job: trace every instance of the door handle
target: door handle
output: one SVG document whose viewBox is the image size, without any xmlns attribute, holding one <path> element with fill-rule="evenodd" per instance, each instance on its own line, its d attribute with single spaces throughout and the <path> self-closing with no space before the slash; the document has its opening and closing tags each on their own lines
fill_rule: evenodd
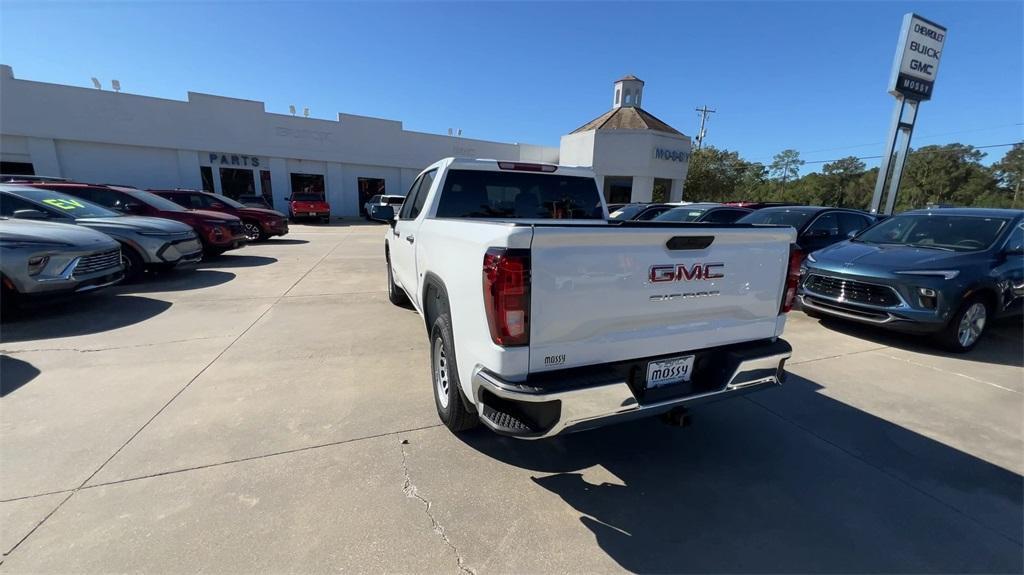
<svg viewBox="0 0 1024 575">
<path fill-rule="evenodd" d="M 414 241 L 414 237 L 413 235 L 409 235 L 405 238 L 408 243 L 412 244 Z"/>
</svg>

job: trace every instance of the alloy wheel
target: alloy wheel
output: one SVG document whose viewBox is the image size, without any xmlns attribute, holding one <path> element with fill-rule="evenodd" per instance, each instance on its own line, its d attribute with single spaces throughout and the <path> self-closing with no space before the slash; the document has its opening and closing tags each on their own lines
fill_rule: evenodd
<svg viewBox="0 0 1024 575">
<path fill-rule="evenodd" d="M 987 311 L 985 305 L 980 302 L 973 302 L 963 315 L 959 323 L 957 335 L 959 344 L 963 347 L 967 348 L 974 344 L 981 335 L 984 329 L 987 317 Z"/>
<path fill-rule="evenodd" d="M 447 409 L 449 402 L 450 381 L 449 378 L 449 365 L 447 359 L 443 340 L 441 337 L 437 337 L 434 342 L 433 349 L 434 377 L 438 401 L 443 409 Z"/>
<path fill-rule="evenodd" d="M 250 222 L 245 222 L 243 225 L 245 236 L 249 241 L 255 241 L 260 238 L 261 232 L 259 226 Z"/>
</svg>

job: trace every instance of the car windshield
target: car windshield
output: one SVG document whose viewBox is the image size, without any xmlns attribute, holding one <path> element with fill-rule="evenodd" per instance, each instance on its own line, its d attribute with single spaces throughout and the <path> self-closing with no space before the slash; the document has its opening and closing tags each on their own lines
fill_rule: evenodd
<svg viewBox="0 0 1024 575">
<path fill-rule="evenodd" d="M 909 214 L 894 216 L 869 229 L 854 239 L 853 241 L 874 244 L 892 244 L 959 252 L 983 250 L 989 248 L 997 239 L 1009 220 L 1004 218 L 963 215 L 943 215 L 942 214 Z"/>
<path fill-rule="evenodd" d="M 653 221 L 684 222 L 690 222 L 696 220 L 707 211 L 708 208 L 698 208 L 681 207 L 674 208 L 654 218 Z"/>
<path fill-rule="evenodd" d="M 301 194 L 294 194 L 291 199 L 293 201 L 303 201 L 310 202 L 319 201 L 323 201 L 323 197 L 317 194 Z"/>
<path fill-rule="evenodd" d="M 611 213 L 609 217 L 610 219 L 625 220 L 630 220 L 648 207 L 648 205 L 638 204 L 636 205 L 627 205 Z"/>
<path fill-rule="evenodd" d="M 468 218 L 559 219 L 604 219 L 600 196 L 593 178 L 509 171 L 469 170 L 450 170 L 446 178 L 437 211 L 437 217 Z"/>
<path fill-rule="evenodd" d="M 756 211 L 739 219 L 736 223 L 783 225 L 787 225 L 799 229 L 803 227 L 819 210 L 811 209 L 789 208 L 770 208 Z"/>
<path fill-rule="evenodd" d="M 152 193 L 144 191 L 131 189 L 122 189 L 123 192 L 128 194 L 135 200 L 146 204 L 161 211 L 178 212 L 187 211 L 184 207 L 167 199 Z"/>
<path fill-rule="evenodd" d="M 45 189 L 19 189 L 16 195 L 40 204 L 53 211 L 64 214 L 74 218 L 105 217 L 119 217 L 121 214 L 98 205 L 76 197 Z"/>
</svg>

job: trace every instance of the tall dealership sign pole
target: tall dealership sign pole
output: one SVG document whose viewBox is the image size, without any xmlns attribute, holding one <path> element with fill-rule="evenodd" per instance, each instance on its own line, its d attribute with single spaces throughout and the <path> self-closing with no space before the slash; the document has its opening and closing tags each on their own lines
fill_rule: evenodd
<svg viewBox="0 0 1024 575">
<path fill-rule="evenodd" d="M 904 17 L 894 61 L 888 90 L 896 99 L 890 130 L 871 204 L 871 213 L 879 213 L 883 191 L 888 179 L 889 188 L 883 213 L 889 215 L 893 211 L 920 103 L 931 98 L 947 31 L 945 27 L 909 12 Z"/>
</svg>

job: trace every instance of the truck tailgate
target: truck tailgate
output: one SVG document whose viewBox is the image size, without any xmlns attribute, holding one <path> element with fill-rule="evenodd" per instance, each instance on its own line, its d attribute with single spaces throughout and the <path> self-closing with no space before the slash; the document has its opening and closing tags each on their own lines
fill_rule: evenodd
<svg viewBox="0 0 1024 575">
<path fill-rule="evenodd" d="M 789 228 L 689 226 L 671 227 L 622 227 L 536 226 L 531 245 L 530 372 L 535 372 L 667 354 L 774 337 L 777 333 L 790 245 L 795 239 L 795 231 Z"/>
</svg>

